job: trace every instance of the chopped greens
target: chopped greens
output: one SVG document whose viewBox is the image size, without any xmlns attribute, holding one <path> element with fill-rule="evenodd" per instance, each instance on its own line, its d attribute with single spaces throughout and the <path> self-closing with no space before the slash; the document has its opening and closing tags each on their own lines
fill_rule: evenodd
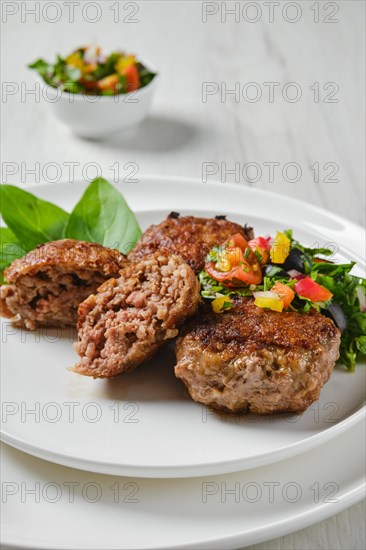
<svg viewBox="0 0 366 550">
<path fill-rule="evenodd" d="M 157 74 L 152 72 L 132 55 L 121 52 L 113 52 L 107 56 L 102 53 L 100 48 L 84 47 L 77 49 L 64 58 L 57 54 L 55 63 L 50 63 L 40 58 L 28 66 L 39 74 L 48 85 L 66 92 L 76 94 L 99 95 L 107 96 L 128 93 L 147 86 Z"/>
<path fill-rule="evenodd" d="M 269 300 L 266 293 L 272 292 L 277 282 L 277 288 L 285 288 L 281 284 L 292 289 L 290 303 L 286 305 L 288 310 L 307 314 L 312 308 L 332 318 L 342 331 L 339 362 L 346 366 L 348 370 L 353 371 L 357 360 L 363 359 L 366 354 L 366 279 L 350 274 L 356 262 L 343 264 L 332 263 L 318 255 L 328 258 L 334 254 L 334 250 L 324 247 L 311 248 L 304 246 L 293 238 L 292 230 L 288 229 L 277 235 L 283 236 L 290 241 L 289 249 L 277 263 L 269 260 L 264 266 L 261 262 L 266 251 L 258 246 L 258 238 L 246 244 L 246 248 L 242 248 L 243 258 L 248 259 L 252 250 L 263 271 L 260 284 L 247 284 L 241 279 L 222 280 L 220 268 L 228 243 L 216 245 L 206 257 L 206 268 L 198 275 L 202 289 L 201 294 L 204 299 L 212 301 L 214 311 L 221 313 L 233 307 L 230 297 L 237 296 L 253 297 L 254 292 L 257 304 L 270 304 L 261 306 L 279 311 L 277 300 Z M 234 265 L 224 266 L 230 274 Z M 210 269 L 211 276 L 205 269 Z M 227 301 L 222 297 L 227 297 Z"/>
<path fill-rule="evenodd" d="M 231 308 L 232 307 L 232 303 L 229 297 L 225 296 L 219 296 L 213 300 L 212 305 L 213 310 L 217 313 L 221 313 Z"/>
<path fill-rule="evenodd" d="M 201 293 L 202 297 L 208 299 L 213 300 L 221 296 L 230 296 L 234 295 L 247 296 L 252 296 L 252 290 L 247 286 L 240 287 L 230 288 L 221 283 L 218 282 L 205 272 L 206 271 L 201 271 L 199 275 L 199 280 L 201 284 L 202 289 Z"/>
</svg>

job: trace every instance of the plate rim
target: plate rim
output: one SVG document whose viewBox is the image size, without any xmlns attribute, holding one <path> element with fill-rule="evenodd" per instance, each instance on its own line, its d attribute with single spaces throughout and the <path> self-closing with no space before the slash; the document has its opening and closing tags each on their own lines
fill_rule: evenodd
<svg viewBox="0 0 366 550">
<path fill-rule="evenodd" d="M 131 464 L 92 460 L 79 457 L 75 458 L 72 454 L 51 451 L 41 446 L 30 443 L 8 434 L 0 428 L 0 440 L 18 450 L 30 455 L 62 466 L 104 475 L 134 477 L 150 479 L 177 479 L 199 477 L 210 475 L 221 475 L 268 466 L 295 457 L 300 454 L 316 448 L 320 445 L 331 440 L 366 418 L 366 404 L 360 409 L 345 419 L 321 432 L 305 438 L 299 441 L 269 452 L 242 459 L 228 460 L 212 463 L 189 464 L 172 466 L 161 465 L 157 466 L 138 466 Z"/>
<path fill-rule="evenodd" d="M 271 196 L 274 198 L 283 197 L 288 201 L 300 205 L 304 205 L 325 216 L 340 222 L 345 222 L 358 230 L 365 232 L 366 228 L 359 224 L 336 213 L 326 210 L 324 207 L 312 204 L 308 201 L 280 193 L 265 189 L 258 188 L 248 185 L 223 182 L 210 179 L 204 182 L 196 177 L 189 176 L 160 174 L 150 174 L 138 173 L 138 183 L 131 181 L 124 181 L 121 177 L 117 181 L 106 178 L 112 185 L 121 185 L 126 186 L 139 184 L 140 180 L 149 181 L 154 181 L 159 183 L 186 182 L 199 186 L 212 185 L 216 186 L 221 189 L 225 188 L 236 190 L 240 189 L 245 192 L 256 195 Z M 86 186 L 91 182 L 81 178 L 75 178 L 74 181 L 61 180 L 53 183 L 42 181 L 34 183 L 34 182 L 20 186 L 10 183 L 6 183 L 6 185 L 12 185 L 20 188 L 26 190 L 38 187 L 52 187 L 68 185 L 81 185 Z"/>
<path fill-rule="evenodd" d="M 173 545 L 149 545 L 147 550 L 205 550 L 213 548 L 230 550 L 245 546 L 262 543 L 297 531 L 318 523 L 341 512 L 347 508 L 365 499 L 366 483 L 365 471 L 362 471 L 343 484 L 337 502 L 320 502 L 309 505 L 299 512 L 292 514 L 290 518 L 284 517 L 278 521 L 273 521 L 265 525 L 261 525 L 249 530 L 237 530 L 233 533 L 224 535 L 220 537 L 202 538 L 193 542 Z M 39 539 L 31 543 L 19 537 L 17 530 L 17 536 L 1 537 L 2 544 L 10 548 L 26 550 L 71 550 L 71 546 L 52 544 L 47 540 L 40 542 Z M 79 544 L 76 546 L 72 546 L 72 550 L 85 550 L 85 546 Z M 114 550 L 125 549 L 125 547 L 112 545 Z M 365 424 L 359 430 L 364 436 Z M 340 447 L 343 443 L 339 438 L 336 442 Z M 137 546 L 135 550 L 142 550 L 146 547 Z M 324 453 L 325 442 L 322 449 Z M 352 428 L 356 431 L 356 425 Z M 354 437 L 358 436 L 354 431 Z M 269 469 L 270 465 L 264 468 Z M 91 549 L 96 550 L 96 546 Z M 288 461 L 296 460 L 296 458 Z"/>
<path fill-rule="evenodd" d="M 287 535 L 317 524 L 329 518 L 362 501 L 365 497 L 366 481 L 358 486 L 345 493 L 337 504 L 337 510 L 332 509 L 332 503 L 325 503 L 312 509 L 302 512 L 290 521 L 284 519 L 280 522 L 275 523 L 262 527 L 258 527 L 244 534 L 243 532 L 225 536 L 198 541 L 181 545 L 159 545 L 150 546 L 148 550 L 206 550 L 210 548 L 231 549 L 239 548 L 238 545 L 244 544 L 247 546 L 264 543 L 273 539 Z M 39 542 L 23 544 L 23 539 L 14 537 L 7 540 L 0 540 L 3 547 L 16 550 L 66 550 L 87 550 L 84 545 L 75 547 L 67 546 L 52 545 L 48 542 Z M 145 550 L 145 547 L 138 546 L 133 550 Z M 216 545 L 225 543 L 225 547 Z M 244 535 L 248 540 L 243 540 Z M 90 550 L 97 550 L 94 547 Z M 114 547 L 115 550 L 120 547 Z M 212 544 L 215 546 L 207 546 Z"/>
</svg>

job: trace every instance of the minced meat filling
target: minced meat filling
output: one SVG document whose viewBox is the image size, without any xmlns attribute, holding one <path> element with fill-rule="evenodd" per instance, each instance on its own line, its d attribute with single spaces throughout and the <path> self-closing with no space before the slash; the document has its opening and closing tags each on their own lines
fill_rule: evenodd
<svg viewBox="0 0 366 550">
<path fill-rule="evenodd" d="M 122 270 L 120 279 L 110 279 L 100 287 L 97 294 L 89 297 L 79 308 L 79 341 L 75 348 L 82 358 L 75 369 L 79 373 L 97 377 L 112 376 L 130 370 L 152 355 L 167 339 L 174 338 L 178 333 L 178 328 L 185 320 L 196 312 L 199 301 L 199 284 L 192 270 L 180 257 L 174 255 L 168 256 L 157 253 Z"/>
<path fill-rule="evenodd" d="M 0 314 L 5 317 L 10 318 L 15 325 L 32 330 L 42 326 L 55 327 L 76 326 L 78 305 L 82 302 L 106 280 L 119 275 L 119 271 L 127 264 L 126 259 L 118 250 L 114 250 L 92 242 L 79 241 L 72 239 L 63 239 L 56 241 L 48 242 L 37 247 L 21 258 L 15 260 L 4 272 L 4 278 L 7 284 L 2 285 L 0 289 Z"/>
<path fill-rule="evenodd" d="M 61 327 L 71 325 L 76 325 L 78 306 L 106 280 L 101 273 L 83 270 L 79 273 L 68 274 L 62 267 L 52 266 L 39 271 L 33 276 L 27 275 L 20 277 L 15 284 L 2 287 L 2 300 L 12 316 L 20 318 L 15 322 L 33 331 L 38 325 Z"/>
</svg>

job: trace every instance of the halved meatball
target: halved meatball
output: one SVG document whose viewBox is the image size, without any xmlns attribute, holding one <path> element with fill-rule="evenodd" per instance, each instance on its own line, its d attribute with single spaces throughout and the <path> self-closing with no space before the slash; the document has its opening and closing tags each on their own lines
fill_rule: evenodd
<svg viewBox="0 0 366 550">
<path fill-rule="evenodd" d="M 126 258 L 118 251 L 107 248 L 98 244 L 70 239 L 65 239 L 46 243 L 38 247 L 21 258 L 14 261 L 5 271 L 4 276 L 7 284 L 0 287 L 0 316 L 13 319 L 14 325 L 32 330 L 42 326 L 49 327 L 63 327 L 76 325 L 78 306 L 106 280 L 112 277 L 118 276 L 119 272 L 127 263 Z"/>
<path fill-rule="evenodd" d="M 137 261 L 159 250 L 179 255 L 188 263 L 197 275 L 203 269 L 206 256 L 213 246 L 223 242 L 234 234 L 239 233 L 248 240 L 254 237 L 252 228 L 228 221 L 223 215 L 215 218 L 202 218 L 191 216 L 181 217 L 178 213 L 172 212 L 166 219 L 158 225 L 152 225 L 145 231 L 140 240 L 129 254 L 128 258 L 132 261 Z"/>
<path fill-rule="evenodd" d="M 210 307 L 204 314 L 184 328 L 183 335 L 178 339 L 176 348 L 177 358 L 175 373 L 186 385 L 192 398 L 215 409 L 236 413 L 249 411 L 261 414 L 284 411 L 300 413 L 318 399 L 322 387 L 329 378 L 339 354 L 340 332 L 332 321 L 313 310 L 305 314 L 293 312 L 276 312 L 255 306 L 252 299 L 239 297 L 234 300 L 233 308 L 225 313 L 215 314 Z"/>
<path fill-rule="evenodd" d="M 180 257 L 175 255 L 167 256 L 159 252 L 122 270 L 118 279 L 111 279 L 103 284 L 95 295 L 91 296 L 79 306 L 78 341 L 75 348 L 81 359 L 74 369 L 77 373 L 98 378 L 111 377 L 133 369 L 147 359 L 168 340 L 177 336 L 179 326 L 196 312 L 200 299 L 200 286 L 192 270 Z"/>
</svg>

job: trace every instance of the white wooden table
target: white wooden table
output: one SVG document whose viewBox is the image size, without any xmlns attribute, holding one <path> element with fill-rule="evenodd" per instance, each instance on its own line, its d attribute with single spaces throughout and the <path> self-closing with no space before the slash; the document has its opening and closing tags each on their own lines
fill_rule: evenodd
<svg viewBox="0 0 366 550">
<path fill-rule="evenodd" d="M 90 179 L 100 172 L 108 178 L 145 174 L 189 176 L 204 181 L 218 180 L 267 189 L 313 203 L 361 224 L 365 225 L 364 102 L 364 1 L 327 2 L 153 2 L 99 2 L 99 8 L 87 7 L 88 1 L 80 1 L 72 9 L 62 1 L 49 3 L 24 1 L 2 2 L 2 66 L 3 95 L 1 128 L 2 146 L 2 181 L 23 186 L 36 181 L 56 181 L 81 178 Z M 52 119 L 26 64 L 41 56 L 51 60 L 56 52 L 68 53 L 72 47 L 90 43 L 101 44 L 107 49 L 125 47 L 158 67 L 162 79 L 150 117 L 140 128 L 102 142 L 79 140 Z M 363 503 L 313 527 L 255 547 L 276 549 L 365 548 L 365 514 Z"/>
</svg>

